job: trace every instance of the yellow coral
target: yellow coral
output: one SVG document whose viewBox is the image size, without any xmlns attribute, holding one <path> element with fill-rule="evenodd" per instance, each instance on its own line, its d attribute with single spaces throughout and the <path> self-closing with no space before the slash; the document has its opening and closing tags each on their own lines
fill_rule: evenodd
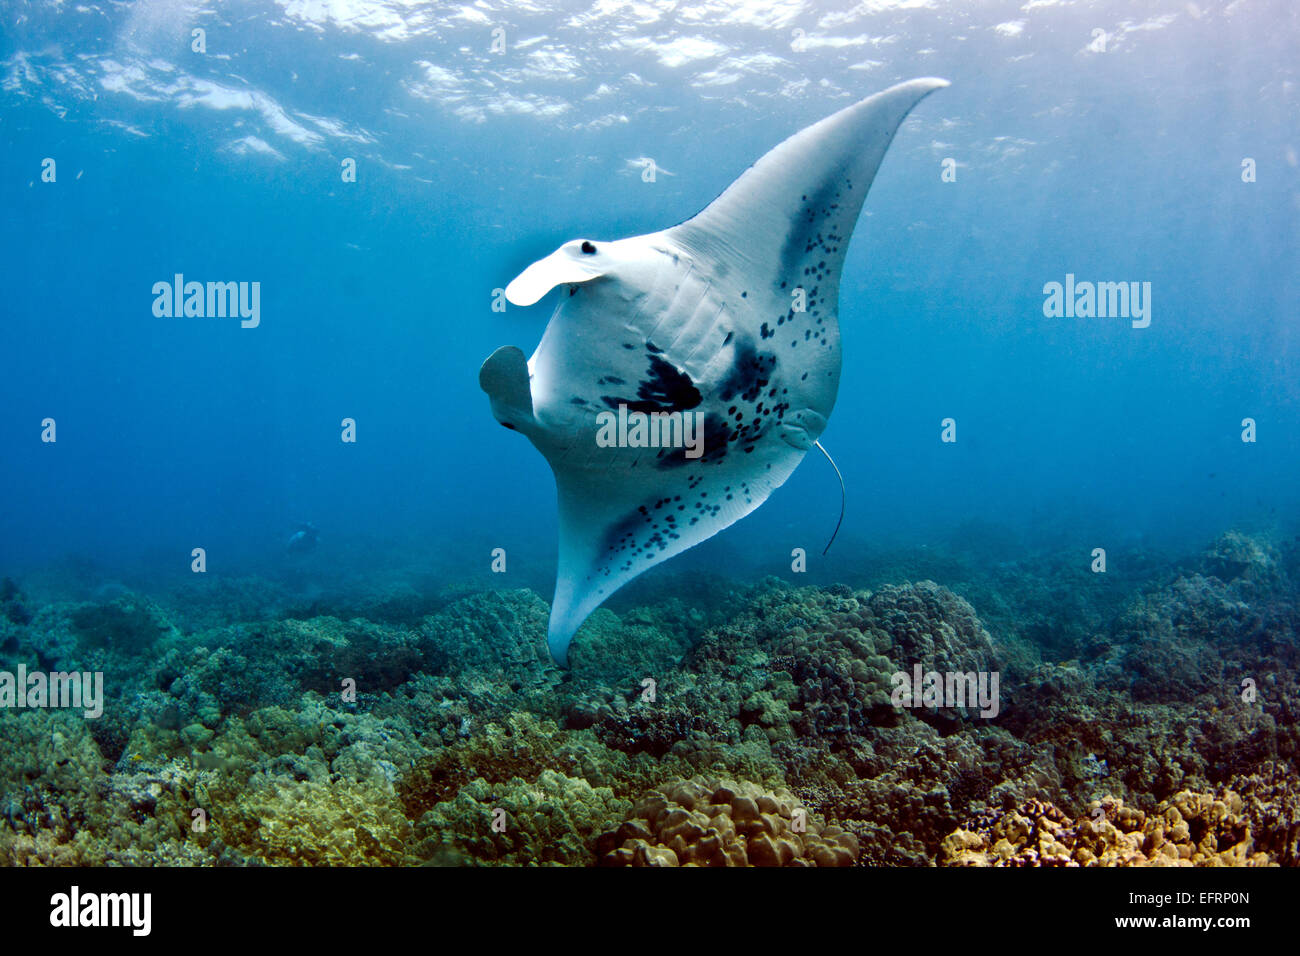
<svg viewBox="0 0 1300 956">
<path fill-rule="evenodd" d="M 1274 866 L 1271 856 L 1255 849 L 1242 797 L 1230 789 L 1218 794 L 1183 791 L 1161 803 L 1151 816 L 1112 798 L 1094 802 L 1088 815 L 1073 821 L 1051 804 L 1035 800 L 996 816 L 985 825 L 953 831 L 941 844 L 940 866 Z"/>
<path fill-rule="evenodd" d="M 224 841 L 249 855 L 272 865 L 394 865 L 404 862 L 406 844 L 412 830 L 391 787 L 343 780 L 312 780 L 288 782 L 259 773 L 250 788 L 238 798 L 234 805 L 213 819 Z"/>
<path fill-rule="evenodd" d="M 835 825 L 822 826 L 805 811 L 787 790 L 769 792 L 751 783 L 696 778 L 670 784 L 651 792 L 634 807 L 633 817 L 601 837 L 597 844 L 603 866 L 848 866 L 856 862 L 859 850 L 856 836 Z"/>
</svg>

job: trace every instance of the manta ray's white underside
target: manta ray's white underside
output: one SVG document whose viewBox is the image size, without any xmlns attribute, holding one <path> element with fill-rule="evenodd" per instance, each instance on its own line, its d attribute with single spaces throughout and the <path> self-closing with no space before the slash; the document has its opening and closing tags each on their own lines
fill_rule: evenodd
<svg viewBox="0 0 1300 956">
<path fill-rule="evenodd" d="M 567 664 L 568 643 L 591 611 L 634 576 L 714 535 L 758 507 L 790 475 L 823 430 L 837 395 L 841 363 L 837 315 L 838 287 L 846 250 L 869 187 L 901 121 L 922 98 L 947 82 L 922 78 L 892 87 L 806 128 L 772 149 L 696 217 L 661 232 L 616 241 L 574 240 L 525 270 L 505 291 L 512 304 L 531 305 L 559 286 L 559 304 L 531 360 L 515 347 L 501 348 L 485 362 L 479 376 L 499 422 L 526 435 L 549 461 L 557 481 L 560 522 L 558 574 L 547 643 L 557 662 Z M 604 447 L 596 437 L 619 408 L 642 417 L 696 415 L 703 426 L 703 452 L 692 458 L 683 447 Z"/>
</svg>

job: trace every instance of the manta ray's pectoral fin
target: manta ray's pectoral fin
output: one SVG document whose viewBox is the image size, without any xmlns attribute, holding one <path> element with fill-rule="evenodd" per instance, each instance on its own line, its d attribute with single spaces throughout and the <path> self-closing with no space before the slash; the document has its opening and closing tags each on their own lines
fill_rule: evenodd
<svg viewBox="0 0 1300 956">
<path fill-rule="evenodd" d="M 910 111 L 929 93 L 948 85 L 946 79 L 924 78 L 902 83 L 845 108 L 790 137 L 763 156 L 699 214 L 667 232 L 679 244 L 704 261 L 736 263 L 752 275 L 767 275 L 794 287 L 808 274 L 801 268 L 813 263 L 826 270 L 836 290 L 845 253 L 868 191 L 899 126 Z"/>
<path fill-rule="evenodd" d="M 588 459 L 553 460 L 559 511 L 559 550 L 556 589 L 548 628 L 547 644 L 556 663 L 566 667 L 570 642 L 587 616 L 624 584 L 655 566 L 717 534 L 760 506 L 791 475 L 805 453 L 788 442 L 774 441 L 755 445 L 752 454 L 741 450 L 714 463 L 664 467 L 661 458 L 648 452 L 634 460 L 621 459 L 592 468 Z"/>
<path fill-rule="evenodd" d="M 527 359 L 518 347 L 507 346 L 498 349 L 482 364 L 479 374 L 480 387 L 488 394 L 493 415 L 505 427 L 520 431 L 528 431 L 534 422 L 534 416 Z"/>
</svg>

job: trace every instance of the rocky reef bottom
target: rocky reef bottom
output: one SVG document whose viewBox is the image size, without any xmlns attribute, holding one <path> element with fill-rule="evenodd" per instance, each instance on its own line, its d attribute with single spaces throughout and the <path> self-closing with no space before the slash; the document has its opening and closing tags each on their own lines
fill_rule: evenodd
<svg viewBox="0 0 1300 956">
<path fill-rule="evenodd" d="M 1300 546 L 1230 532 L 1188 561 L 1153 562 L 1121 588 L 1064 558 L 1011 565 L 928 556 L 876 567 L 857 585 L 799 586 L 772 577 L 756 583 L 662 575 L 623 604 L 595 612 L 572 647 L 570 671 L 555 668 L 544 648 L 548 604 L 532 590 L 450 590 L 436 597 L 404 581 L 362 596 L 298 600 L 264 578 L 215 580 L 200 593 L 117 588 L 89 597 L 35 600 L 22 579 L 0 585 L 0 672 L 103 672 L 102 716 L 48 707 L 0 709 L 0 861 L 12 865 L 280 865 L 1291 866 L 1300 862 L 1300 781 L 1297 777 Z M 996 699 L 955 701 L 943 692 L 946 674 L 996 679 Z M 940 675 L 935 694 L 910 695 L 930 672 Z"/>
</svg>

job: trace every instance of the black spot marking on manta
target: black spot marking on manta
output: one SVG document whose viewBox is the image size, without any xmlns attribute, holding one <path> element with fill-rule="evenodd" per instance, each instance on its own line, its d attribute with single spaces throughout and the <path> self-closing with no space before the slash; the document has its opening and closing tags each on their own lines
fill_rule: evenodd
<svg viewBox="0 0 1300 956">
<path fill-rule="evenodd" d="M 580 247 L 583 254 L 594 255 L 597 251 L 596 247 L 589 241 L 584 241 Z"/>
<path fill-rule="evenodd" d="M 810 248 L 823 242 L 818 228 L 836 208 L 835 201 L 839 195 L 839 185 L 833 181 L 827 181 L 814 194 L 802 196 L 803 210 L 792 222 L 781 252 L 780 269 L 782 274 L 789 274 L 795 271 Z M 803 274 L 808 275 L 810 270 L 805 269 Z"/>
<path fill-rule="evenodd" d="M 644 505 L 629 513 L 608 528 L 601 545 L 603 553 L 610 559 L 619 554 L 629 551 L 634 544 L 639 531 L 652 522 L 647 509 Z M 629 566 L 625 563 L 624 570 Z"/>
<path fill-rule="evenodd" d="M 625 380 L 617 376 L 607 375 L 599 379 L 597 384 L 604 385 L 621 385 L 625 384 Z"/>
<path fill-rule="evenodd" d="M 670 469 L 691 463 L 718 464 L 725 458 L 729 444 L 735 437 L 726 418 L 716 413 L 711 412 L 706 415 L 703 427 L 702 450 L 698 458 L 687 458 L 685 448 L 673 448 L 669 454 L 658 459 L 657 466 L 662 469 Z"/>
<path fill-rule="evenodd" d="M 718 396 L 721 401 L 729 401 L 738 395 L 746 402 L 755 402 L 763 388 L 767 387 L 777 364 L 775 353 L 758 351 L 750 338 L 746 337 L 738 340 L 734 350 L 734 361 L 725 378 L 719 383 Z"/>
<path fill-rule="evenodd" d="M 648 414 L 654 413 L 684 411 L 697 407 L 702 401 L 701 394 L 687 374 L 659 356 L 659 350 L 647 342 L 649 365 L 646 379 L 638 384 L 637 399 L 631 399 L 606 395 L 601 398 L 609 408 L 615 409 L 624 404 L 630 411 Z"/>
<path fill-rule="evenodd" d="M 601 543 L 606 558 L 604 576 L 608 577 L 614 571 L 631 571 L 637 559 L 653 560 L 671 547 L 671 542 L 682 537 L 677 526 L 678 517 L 672 513 L 657 517 L 654 513 L 681 499 L 679 495 L 672 498 L 666 497 L 648 501 L 622 517 L 608 528 Z"/>
</svg>

